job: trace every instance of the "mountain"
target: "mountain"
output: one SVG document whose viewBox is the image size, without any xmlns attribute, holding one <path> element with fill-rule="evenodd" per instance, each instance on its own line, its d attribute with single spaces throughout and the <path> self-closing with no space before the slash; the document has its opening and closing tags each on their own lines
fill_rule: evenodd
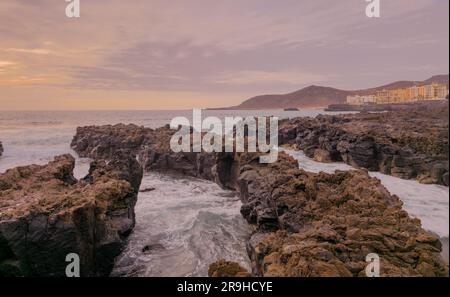
<svg viewBox="0 0 450 297">
<path fill-rule="evenodd" d="M 425 81 L 424 80 L 424 84 L 438 83 L 443 84 L 449 84 L 449 75 L 436 75 Z"/>
<path fill-rule="evenodd" d="M 361 95 L 374 94 L 376 91 L 384 89 L 390 90 L 391 89 L 405 88 L 417 85 L 421 85 L 435 83 L 449 84 L 449 75 L 436 75 L 424 81 L 398 81 L 385 85 L 369 89 L 348 91 L 349 90 L 341 90 L 329 87 L 319 86 L 310 86 L 289 94 L 271 95 L 262 95 L 251 98 L 245 101 L 240 105 L 227 108 L 225 109 L 274 109 L 297 108 L 325 107 L 331 104 L 341 104 L 346 102 L 346 97 L 349 95 Z"/>
</svg>

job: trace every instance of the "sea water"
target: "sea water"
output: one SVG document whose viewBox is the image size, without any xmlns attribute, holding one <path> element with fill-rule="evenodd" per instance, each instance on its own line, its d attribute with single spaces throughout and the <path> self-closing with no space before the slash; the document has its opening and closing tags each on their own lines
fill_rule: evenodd
<svg viewBox="0 0 450 297">
<path fill-rule="evenodd" d="M 136 226 L 134 232 L 130 235 L 126 249 L 117 260 L 113 275 L 124 276 L 207 276 L 207 267 L 210 263 L 220 259 L 235 261 L 246 267 L 250 265 L 245 249 L 245 241 L 251 231 L 239 213 L 241 203 L 234 193 L 221 189 L 212 182 L 191 178 L 153 173 L 146 173 L 142 182 L 142 188 L 152 187 L 156 190 L 139 194 L 136 209 Z M 183 111 L 94 111 L 72 112 L 8 112 L 0 111 L 0 140 L 3 144 L 4 152 L 0 160 L 0 173 L 12 167 L 33 164 L 45 164 L 50 161 L 57 155 L 69 153 L 76 157 L 75 175 L 79 179 L 87 174 L 90 160 L 78 158 L 75 152 L 71 150 L 70 143 L 78 126 L 129 123 L 155 128 L 166 125 L 176 116 L 192 117 L 192 110 Z M 376 173 L 370 175 L 378 177 L 390 192 L 397 195 L 405 204 L 405 209 L 413 216 L 420 218 L 425 229 L 432 231 L 440 236 L 444 244 L 448 242 L 449 211 L 448 188 L 435 185 L 423 185 L 418 183 Z M 304 116 L 314 116 L 327 113 L 317 109 L 309 109 L 300 111 L 284 111 L 280 110 L 260 111 L 204 111 L 204 116 L 216 116 L 220 118 L 227 116 L 277 116 L 281 118 L 290 118 Z M 338 163 L 330 164 L 316 162 L 306 157 L 300 152 L 293 152 L 305 170 L 313 172 L 323 171 L 332 172 L 337 169 L 352 169 L 347 165 Z"/>
<path fill-rule="evenodd" d="M 118 259 L 112 275 L 121 276 L 206 276 L 209 264 L 220 259 L 235 261 L 248 268 L 250 264 L 246 251 L 245 243 L 250 234 L 250 228 L 240 213 L 241 202 L 234 193 L 222 189 L 212 182 L 192 178 L 154 173 L 146 173 L 142 181 L 142 188 L 153 187 L 154 191 L 139 193 L 136 208 L 136 226 L 128 241 L 127 247 Z M 4 147 L 4 153 L 0 160 L 0 174 L 11 167 L 33 164 L 46 164 L 57 155 L 69 153 L 76 157 L 75 177 L 80 178 L 87 174 L 90 160 L 78 158 L 75 152 L 71 150 L 70 143 L 78 126 L 129 123 L 155 128 L 168 124 L 176 116 L 192 117 L 192 110 L 184 111 L 99 111 L 77 112 L 0 112 L 0 139 Z M 270 111 L 203 111 L 204 116 L 216 116 L 220 118 L 227 116 L 277 116 L 281 118 L 288 118 L 300 116 L 317 116 L 321 110 L 288 111 Z"/>
</svg>

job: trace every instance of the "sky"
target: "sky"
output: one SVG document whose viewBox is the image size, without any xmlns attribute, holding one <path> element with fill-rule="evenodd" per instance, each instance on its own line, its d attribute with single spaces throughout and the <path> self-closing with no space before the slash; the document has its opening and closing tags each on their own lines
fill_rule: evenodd
<svg viewBox="0 0 450 297">
<path fill-rule="evenodd" d="M 67 3 L 63 0 L 0 0 L 0 110 L 173 109 L 219 107 L 235 105 L 255 95 L 291 92 L 310 85 L 320 85 L 349 90 L 373 87 L 399 80 L 424 80 L 436 74 L 449 74 L 449 0 L 381 0 L 381 18 L 368 18 L 365 13 L 367 2 L 363 0 L 98 0 L 81 0 L 81 18 L 66 18 L 65 11 Z"/>
</svg>

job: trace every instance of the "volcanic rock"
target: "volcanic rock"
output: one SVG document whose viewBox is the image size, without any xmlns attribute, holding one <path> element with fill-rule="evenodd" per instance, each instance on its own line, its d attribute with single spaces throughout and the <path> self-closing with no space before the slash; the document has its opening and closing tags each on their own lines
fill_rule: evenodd
<svg viewBox="0 0 450 297">
<path fill-rule="evenodd" d="M 248 251 L 252 261 L 254 276 L 365 276 L 366 256 L 371 253 L 377 253 L 381 260 L 381 276 L 446 276 L 448 272 L 447 267 L 440 256 L 441 244 L 438 237 L 429 234 L 421 228 L 420 220 L 411 218 L 402 208 L 402 203 L 397 196 L 391 195 L 381 184 L 379 180 L 369 177 L 366 171 L 353 171 L 314 174 L 292 167 L 294 161 L 283 153 L 276 164 L 263 165 L 255 163 L 240 174 L 239 181 L 244 216 L 248 222 L 256 225 L 259 231 L 253 234 L 247 245 Z M 276 216 L 268 223 L 264 215 L 268 212 Z"/>
<path fill-rule="evenodd" d="M 108 276 L 113 267 L 115 257 L 121 252 L 126 238 L 135 225 L 134 208 L 142 174 L 141 168 L 134 158 L 126 158 L 114 159 L 110 162 L 98 161 L 91 164 L 89 175 L 79 182 L 73 176 L 75 161 L 70 154 L 57 157 L 51 162 L 43 166 L 33 165 L 11 169 L 0 175 L 0 276 L 65 276 L 66 256 L 71 253 L 79 254 L 81 276 Z"/>
<path fill-rule="evenodd" d="M 415 179 L 423 183 L 434 183 L 448 186 L 449 158 L 448 118 L 449 114 L 448 102 L 443 104 L 425 105 L 420 108 L 411 108 L 407 110 L 397 110 L 385 113 L 378 113 L 374 114 L 366 113 L 332 116 L 321 115 L 315 118 L 300 118 L 282 121 L 280 125 L 280 144 L 294 145 L 305 152 L 307 156 L 321 162 L 344 162 L 352 166 L 380 172 L 405 179 Z"/>
<path fill-rule="evenodd" d="M 126 149 L 137 154 L 142 166 L 147 170 L 172 171 L 214 181 L 223 187 L 234 190 L 240 195 L 242 203 L 241 213 L 255 231 L 247 243 L 247 248 L 252 264 L 252 276 L 365 276 L 366 255 L 376 252 L 381 258 L 381 276 L 448 276 L 448 270 L 440 255 L 441 245 L 439 239 L 422 229 L 420 220 L 412 218 L 402 208 L 402 203 L 397 196 L 392 195 L 383 187 L 378 179 L 371 178 L 366 171 L 357 170 L 327 174 L 315 174 L 299 169 L 297 161 L 283 153 L 279 155 L 278 162 L 271 164 L 259 164 L 259 153 L 173 153 L 169 147 L 170 136 L 175 132 L 166 127 L 155 130 L 144 128 L 135 128 L 142 132 L 130 131 L 131 135 L 145 134 L 141 142 L 130 147 L 127 134 L 120 132 L 134 127 L 105 126 L 78 130 L 82 134 L 73 139 L 90 139 L 85 147 L 93 148 L 86 156 L 98 154 L 94 147 L 106 145 L 94 141 L 123 135 L 113 143 L 124 143 Z M 324 144 L 320 148 L 330 153 L 327 157 L 333 160 L 343 152 L 350 162 L 370 167 L 378 165 L 370 160 L 372 151 L 379 151 L 379 140 L 375 135 L 352 134 L 340 129 L 328 130 L 338 121 L 345 124 L 349 119 L 336 117 L 320 117 L 316 119 L 297 120 L 281 127 L 284 139 L 295 142 L 299 134 L 304 133 L 313 152 L 317 143 Z M 410 160 L 407 149 L 403 148 L 402 158 L 396 156 L 394 168 L 406 168 Z M 219 267 L 237 267 L 235 264 L 211 265 L 211 274 L 221 275 Z M 319 139 L 324 136 L 339 139 L 335 143 L 327 144 Z M 442 148 L 440 142 L 428 146 L 439 153 Z M 390 148 L 388 144 L 383 151 L 388 152 Z M 79 147 L 76 140 L 72 147 Z M 324 124 L 318 127 L 316 121 Z M 120 144 L 114 150 L 121 150 Z M 308 125 L 298 125 L 299 121 Z"/>
<path fill-rule="evenodd" d="M 209 266 L 208 275 L 210 277 L 250 277 L 251 275 L 246 269 L 242 267 L 237 263 L 227 261 L 223 260 L 220 260 L 214 263 L 213 263 Z"/>
</svg>

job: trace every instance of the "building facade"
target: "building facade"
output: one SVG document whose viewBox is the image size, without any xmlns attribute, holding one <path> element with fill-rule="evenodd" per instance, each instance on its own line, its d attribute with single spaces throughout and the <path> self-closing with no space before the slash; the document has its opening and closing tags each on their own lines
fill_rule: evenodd
<svg viewBox="0 0 450 297">
<path fill-rule="evenodd" d="M 374 95 L 370 95 L 362 96 L 356 95 L 354 96 L 348 96 L 347 99 L 347 103 L 351 105 L 359 105 L 376 104 L 376 96 Z"/>
<path fill-rule="evenodd" d="M 447 84 L 436 84 L 416 86 L 408 88 L 385 90 L 385 89 L 377 91 L 374 95 L 366 95 L 362 96 L 356 95 L 347 97 L 347 104 L 352 105 L 382 104 L 390 104 L 407 103 L 426 100 L 441 100 L 446 99 L 449 94 L 449 89 Z"/>
</svg>

